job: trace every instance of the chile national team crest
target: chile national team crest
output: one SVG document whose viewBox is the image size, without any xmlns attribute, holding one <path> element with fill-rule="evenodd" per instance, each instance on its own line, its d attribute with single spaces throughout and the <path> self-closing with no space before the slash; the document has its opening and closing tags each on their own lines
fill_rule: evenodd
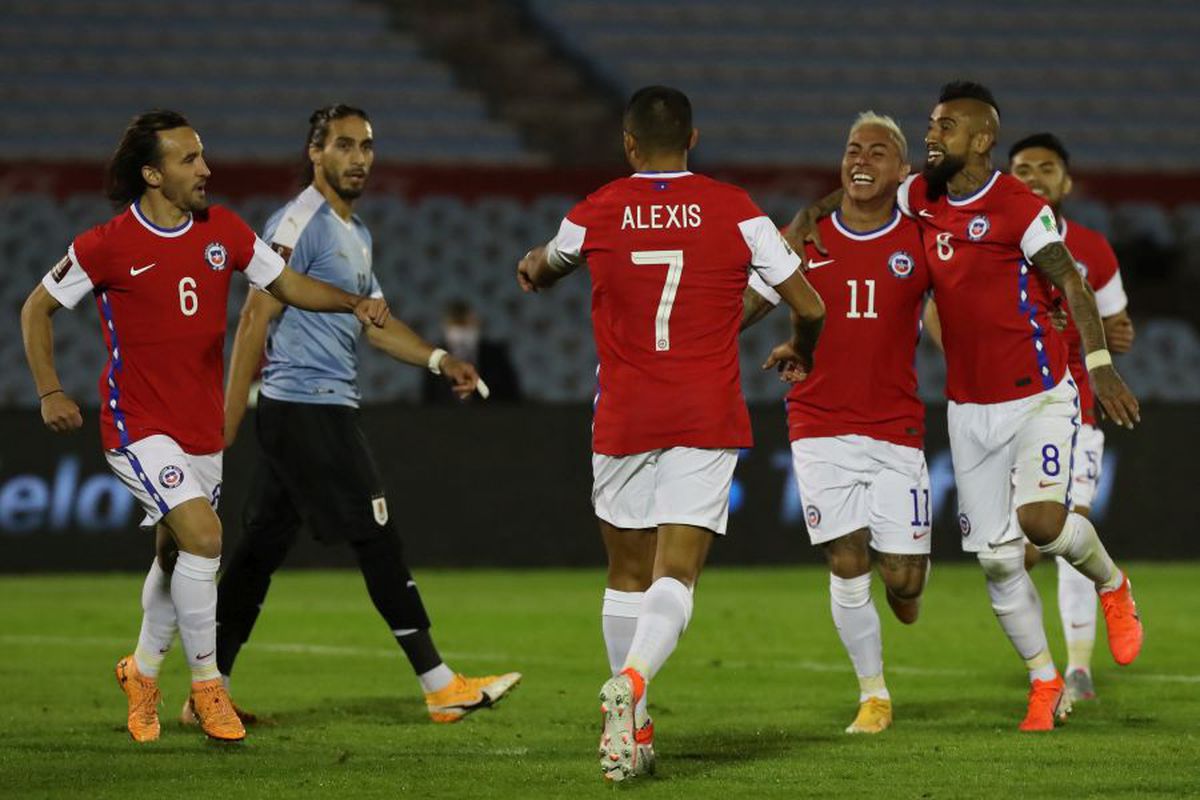
<svg viewBox="0 0 1200 800">
<path fill-rule="evenodd" d="M 967 229 L 968 238 L 972 241 L 979 241 L 987 234 L 990 229 L 990 223 L 986 215 L 978 215 L 970 220 Z"/>
<path fill-rule="evenodd" d="M 972 527 L 969 517 L 963 513 L 958 514 L 958 520 L 961 532 L 963 537 L 966 538 L 970 535 Z"/>
<path fill-rule="evenodd" d="M 805 510 L 805 515 L 808 527 L 814 529 L 819 527 L 821 519 L 821 515 L 820 511 L 815 505 L 809 504 Z"/>
<path fill-rule="evenodd" d="M 159 484 L 167 489 L 173 489 L 178 487 L 184 481 L 184 473 L 180 467 L 173 465 L 168 465 L 161 470 L 158 477 Z"/>
<path fill-rule="evenodd" d="M 907 278 L 912 274 L 914 267 L 914 260 L 910 254 L 905 251 L 896 251 L 889 256 L 888 261 L 888 265 L 889 269 L 894 276 L 898 278 Z"/>
<path fill-rule="evenodd" d="M 206 247 L 204 256 L 206 261 L 213 270 L 218 271 L 223 270 L 227 263 L 227 251 L 223 244 L 216 242 L 212 242 Z"/>
</svg>

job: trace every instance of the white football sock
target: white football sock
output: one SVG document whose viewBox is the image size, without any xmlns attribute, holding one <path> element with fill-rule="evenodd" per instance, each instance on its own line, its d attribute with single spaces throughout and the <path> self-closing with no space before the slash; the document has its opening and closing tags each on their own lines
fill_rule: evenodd
<svg viewBox="0 0 1200 800">
<path fill-rule="evenodd" d="M 431 669 L 417 676 L 424 692 L 429 693 L 439 691 L 449 685 L 455 677 L 454 673 L 444 662 Z"/>
<path fill-rule="evenodd" d="M 882 640 L 880 618 L 870 596 L 871 572 L 863 575 L 847 579 L 830 573 L 830 592 L 832 617 L 839 636 L 851 660 L 860 684 L 860 702 L 872 695 L 886 700 L 890 698 L 883 680 Z"/>
<path fill-rule="evenodd" d="M 220 676 L 216 663 L 216 613 L 217 591 L 215 580 L 220 564 L 220 557 L 208 558 L 180 550 L 171 581 L 170 593 L 175 607 L 180 635 L 194 682 L 210 680 Z"/>
<path fill-rule="evenodd" d="M 1078 669 L 1090 671 L 1090 663 L 1096 635 L 1097 613 L 1097 601 L 1095 584 L 1060 557 L 1056 559 L 1058 568 L 1058 603 L 1068 650 L 1068 672 Z"/>
<path fill-rule="evenodd" d="M 1124 577 L 1109 555 L 1101 542 L 1093 525 L 1086 517 L 1072 512 L 1068 516 L 1058 537 L 1047 545 L 1039 545 L 1038 549 L 1044 554 L 1060 556 L 1093 582 L 1100 591 L 1110 591 L 1120 588 Z"/>
<path fill-rule="evenodd" d="M 162 662 L 173 641 L 177 628 L 176 612 L 170 591 L 170 581 L 155 558 L 144 582 L 142 594 L 143 620 L 136 650 L 134 656 L 139 672 L 148 678 L 156 678 Z"/>
<path fill-rule="evenodd" d="M 643 596 L 634 636 L 622 669 L 633 668 L 648 682 L 655 676 L 677 645 L 679 639 L 689 623 L 693 607 L 692 593 L 683 583 L 673 578 L 665 577 L 655 580 Z"/>
<path fill-rule="evenodd" d="M 1050 655 L 1043 623 L 1040 597 L 1024 566 L 1024 545 L 1018 542 L 1002 545 L 993 552 L 977 554 L 987 579 L 987 589 L 993 610 L 1002 628 L 1029 670 L 1031 680 L 1051 680 L 1057 674 Z"/>
<path fill-rule="evenodd" d="M 611 671 L 614 676 L 620 672 L 625 662 L 637 625 L 637 619 L 644 592 L 629 592 L 606 588 L 604 595 L 602 609 L 602 630 Z"/>
</svg>

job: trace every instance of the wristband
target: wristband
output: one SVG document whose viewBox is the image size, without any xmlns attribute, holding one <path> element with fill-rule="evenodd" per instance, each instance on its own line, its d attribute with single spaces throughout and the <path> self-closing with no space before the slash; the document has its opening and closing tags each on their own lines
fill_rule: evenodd
<svg viewBox="0 0 1200 800">
<path fill-rule="evenodd" d="M 1099 367 L 1113 365 L 1113 360 L 1111 354 L 1107 349 L 1101 349 L 1087 354 L 1085 361 L 1086 368 L 1089 372 Z"/>
<path fill-rule="evenodd" d="M 441 371 L 440 367 L 443 360 L 448 355 L 447 351 L 441 348 L 436 348 L 431 353 L 427 363 L 428 370 L 436 375 L 440 375 Z"/>
<path fill-rule="evenodd" d="M 46 393 L 39 396 L 39 400 L 43 400 L 47 397 L 55 393 L 63 392 L 62 388 L 57 388 L 59 389 L 52 390 Z"/>
</svg>

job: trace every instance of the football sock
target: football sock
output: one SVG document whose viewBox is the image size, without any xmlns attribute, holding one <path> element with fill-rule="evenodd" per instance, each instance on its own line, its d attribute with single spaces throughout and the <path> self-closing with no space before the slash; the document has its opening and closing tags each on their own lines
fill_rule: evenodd
<svg viewBox="0 0 1200 800">
<path fill-rule="evenodd" d="M 993 553 L 979 554 L 979 560 L 987 579 L 986 586 L 995 616 L 1019 655 L 1025 661 L 1032 679 L 1047 680 L 1054 678 L 1055 673 L 1043 624 L 1041 602 L 1037 590 L 1024 567 L 1023 558 L 1023 545 L 1018 543 L 1014 546 L 1004 545 Z"/>
<path fill-rule="evenodd" d="M 263 546 L 256 547 L 255 543 L 258 533 L 247 528 L 232 555 L 225 558 L 225 569 L 218 584 L 217 615 L 217 661 L 220 672 L 227 676 L 231 674 L 240 649 L 249 638 L 267 596 L 273 572 L 278 568 L 287 552 L 286 546 L 270 552 Z"/>
<path fill-rule="evenodd" d="M 625 662 L 621 667 L 635 669 L 648 683 L 656 675 L 675 648 L 690 619 L 693 607 L 692 592 L 681 582 L 671 577 L 663 577 L 654 581 L 643 597 L 634 636 Z"/>
<path fill-rule="evenodd" d="M 169 579 L 155 558 L 144 582 L 142 594 L 143 620 L 136 650 L 134 656 L 139 672 L 148 678 L 156 678 L 163 660 L 173 641 L 177 628 L 175 605 L 172 599 Z"/>
<path fill-rule="evenodd" d="M 1043 554 L 1060 556 L 1093 582 L 1100 591 L 1113 591 L 1122 585 L 1124 577 L 1103 546 L 1092 523 L 1084 516 L 1070 512 L 1059 536 L 1053 542 L 1037 547 Z"/>
<path fill-rule="evenodd" d="M 1068 650 L 1068 672 L 1078 669 L 1090 671 L 1090 663 L 1096 635 L 1097 605 L 1095 584 L 1060 557 L 1057 561 L 1058 571 L 1058 603 Z"/>
<path fill-rule="evenodd" d="M 171 580 L 170 593 L 175 607 L 180 635 L 194 683 L 219 678 L 220 672 L 216 663 L 216 615 L 217 589 L 215 580 L 221 558 L 208 558 L 180 550 Z"/>
<path fill-rule="evenodd" d="M 351 543 L 357 558 L 369 594 L 377 610 L 387 623 L 418 676 L 429 672 L 443 663 L 429 633 L 431 624 L 415 582 L 403 558 L 403 548 L 399 536 L 389 529 L 372 538 Z"/>
<path fill-rule="evenodd" d="M 418 674 L 418 678 L 420 682 L 422 689 L 425 693 L 430 693 L 439 691 L 449 685 L 454 680 L 454 673 L 445 663 L 440 663 L 427 671 Z"/>
<path fill-rule="evenodd" d="M 644 592 L 628 592 L 606 587 L 602 607 L 602 629 L 611 673 L 616 676 L 623 667 L 632 642 L 637 625 L 638 615 Z"/>
<path fill-rule="evenodd" d="M 831 613 L 840 638 L 851 660 L 860 684 L 860 701 L 872 696 L 889 699 L 883 676 L 881 622 L 870 595 L 871 577 L 869 573 L 849 579 L 830 574 Z"/>
</svg>

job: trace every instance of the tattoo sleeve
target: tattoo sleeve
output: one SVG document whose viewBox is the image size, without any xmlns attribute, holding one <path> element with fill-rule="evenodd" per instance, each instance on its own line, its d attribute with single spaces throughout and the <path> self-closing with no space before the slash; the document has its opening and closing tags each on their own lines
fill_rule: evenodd
<svg viewBox="0 0 1200 800">
<path fill-rule="evenodd" d="M 1104 329 L 1093 292 L 1080 274 L 1074 260 L 1066 246 L 1059 241 L 1045 246 L 1033 256 L 1033 263 L 1066 297 L 1070 314 L 1081 336 L 1085 353 L 1089 353 L 1106 348 Z"/>
<path fill-rule="evenodd" d="M 797 353 L 803 360 L 806 366 L 813 366 L 815 348 L 824 324 L 824 315 L 814 318 L 805 318 L 793 311 L 791 316 L 793 332 L 793 345 Z"/>
<path fill-rule="evenodd" d="M 740 330 L 745 330 L 758 322 L 773 310 L 774 306 L 755 290 L 747 287 L 744 291 L 743 302 L 744 306 Z"/>
</svg>

